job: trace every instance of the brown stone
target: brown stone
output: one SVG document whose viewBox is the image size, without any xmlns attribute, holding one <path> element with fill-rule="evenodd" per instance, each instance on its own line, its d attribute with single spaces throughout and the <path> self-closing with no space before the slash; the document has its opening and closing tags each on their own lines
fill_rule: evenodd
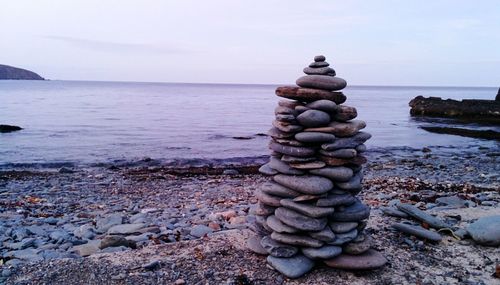
<svg viewBox="0 0 500 285">
<path fill-rule="evenodd" d="M 367 161 L 366 157 L 359 155 L 353 158 L 349 159 L 345 159 L 337 158 L 321 155 L 320 154 L 319 159 L 324 162 L 328 165 L 331 166 L 339 166 L 351 164 L 357 165 L 361 165 L 367 162 Z"/>
<path fill-rule="evenodd" d="M 332 92 L 323 90 L 306 88 L 302 88 L 294 86 L 284 86 L 276 88 L 276 95 L 280 97 L 302 101 L 310 102 L 311 101 L 321 100 L 323 99 L 332 101 L 338 104 L 343 104 L 346 100 L 346 96 L 341 92 Z"/>
</svg>

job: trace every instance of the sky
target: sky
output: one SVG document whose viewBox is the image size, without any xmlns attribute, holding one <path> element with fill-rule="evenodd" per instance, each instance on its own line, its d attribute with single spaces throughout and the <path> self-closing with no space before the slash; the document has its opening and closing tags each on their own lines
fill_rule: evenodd
<svg viewBox="0 0 500 285">
<path fill-rule="evenodd" d="M 500 2 L 496 0 L 487 1 L 435 0 L 422 1 L 406 0 L 351 1 L 323 0 L 304 1 L 286 0 L 246 1 L 240 0 L 180 1 L 157 0 L 0 0 L 0 63 L 30 69 L 49 79 L 76 80 L 211 83 L 290 84 L 302 75 L 302 69 L 310 63 L 315 55 L 323 53 L 338 75 L 354 85 L 466 86 L 500 86 Z"/>
</svg>

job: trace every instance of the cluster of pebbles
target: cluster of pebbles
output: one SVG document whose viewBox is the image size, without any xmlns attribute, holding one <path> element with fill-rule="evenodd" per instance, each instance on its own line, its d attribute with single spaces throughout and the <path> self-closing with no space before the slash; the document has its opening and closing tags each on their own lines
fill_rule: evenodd
<svg viewBox="0 0 500 285">
<path fill-rule="evenodd" d="M 385 257 L 377 251 L 371 249 L 371 238 L 363 232 L 371 210 L 355 196 L 362 190 L 363 171 L 361 166 L 367 161 L 363 154 L 366 150 L 365 142 L 372 136 L 368 133 L 361 131 L 366 125 L 364 121 L 356 120 L 357 112 L 354 107 L 340 105 L 346 101 L 345 95 L 339 91 L 346 87 L 346 81 L 336 76 L 335 70 L 325 61 L 325 57 L 320 55 L 314 58 L 314 62 L 304 69 L 305 76 L 299 78 L 295 83 L 299 86 L 277 88 L 276 95 L 288 99 L 280 100 L 275 110 L 276 119 L 269 134 L 272 138 L 269 146 L 272 151 L 270 161 L 259 169 L 261 173 L 272 176 L 272 180 L 262 185 L 256 194 L 258 201 L 251 213 L 255 216 L 255 223 L 251 226 L 257 235 L 248 240 L 248 247 L 255 252 L 267 255 L 267 261 L 275 269 L 290 278 L 297 278 L 310 271 L 316 262 L 322 262 L 330 267 L 351 270 L 368 270 L 383 266 L 386 262 Z"/>
</svg>

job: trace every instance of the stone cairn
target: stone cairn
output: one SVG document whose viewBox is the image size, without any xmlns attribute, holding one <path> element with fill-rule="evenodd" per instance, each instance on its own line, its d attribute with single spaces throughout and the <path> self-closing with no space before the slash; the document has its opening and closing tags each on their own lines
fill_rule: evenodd
<svg viewBox="0 0 500 285">
<path fill-rule="evenodd" d="M 372 136 L 368 133 L 359 131 L 367 126 L 364 121 L 354 120 L 357 116 L 357 109 L 343 105 L 347 97 L 340 91 L 348 85 L 345 80 L 336 76 L 335 70 L 325 61 L 325 57 L 320 55 L 314 58 L 314 62 L 304 69 L 305 76 L 299 78 L 296 82 L 297 86 L 277 87 L 276 95 L 287 99 L 280 100 L 275 110 L 276 119 L 269 133 L 272 139 L 269 146 L 272 151 L 270 161 L 259 169 L 261 173 L 272 176 L 272 181 L 263 184 L 257 192 L 258 203 L 253 207 L 251 213 L 256 217 L 251 227 L 256 234 L 248 240 L 248 247 L 256 253 L 267 255 L 267 262 L 275 269 L 290 278 L 298 278 L 311 270 L 315 263 L 321 262 L 333 268 L 352 270 L 368 270 L 383 266 L 387 261 L 383 255 L 371 248 L 371 238 L 364 232 L 371 209 L 355 197 L 362 189 L 362 164 L 367 163 L 363 154 L 366 150 L 364 143 Z"/>
</svg>

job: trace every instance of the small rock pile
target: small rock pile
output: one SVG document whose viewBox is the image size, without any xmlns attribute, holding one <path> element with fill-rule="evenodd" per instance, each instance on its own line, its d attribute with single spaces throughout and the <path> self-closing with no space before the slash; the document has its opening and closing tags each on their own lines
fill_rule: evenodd
<svg viewBox="0 0 500 285">
<path fill-rule="evenodd" d="M 364 143 L 372 136 L 368 133 L 359 131 L 367 126 L 364 121 L 356 120 L 357 112 L 355 108 L 343 105 L 347 97 L 340 91 L 348 85 L 345 80 L 336 76 L 335 70 L 325 61 L 325 57 L 320 55 L 314 58 L 314 62 L 304 69 L 305 76 L 299 78 L 296 82 L 297 86 L 276 88 L 276 95 L 290 100 L 280 100 L 275 110 L 276 119 L 269 134 L 272 138 L 269 146 L 272 151 L 270 161 L 259 169 L 261 173 L 272 176 L 272 181 L 263 184 L 256 194 L 259 201 L 252 210 L 255 220 L 252 226 L 257 235 L 248 240 L 248 247 L 256 253 L 268 255 L 267 261 L 275 269 L 290 278 L 297 278 L 310 271 L 316 262 L 322 262 L 331 267 L 352 270 L 365 270 L 378 268 L 386 263 L 385 257 L 371 248 L 371 239 L 364 232 L 371 209 L 355 197 L 362 189 L 362 164 L 367 163 L 363 154 L 366 150 Z"/>
</svg>

